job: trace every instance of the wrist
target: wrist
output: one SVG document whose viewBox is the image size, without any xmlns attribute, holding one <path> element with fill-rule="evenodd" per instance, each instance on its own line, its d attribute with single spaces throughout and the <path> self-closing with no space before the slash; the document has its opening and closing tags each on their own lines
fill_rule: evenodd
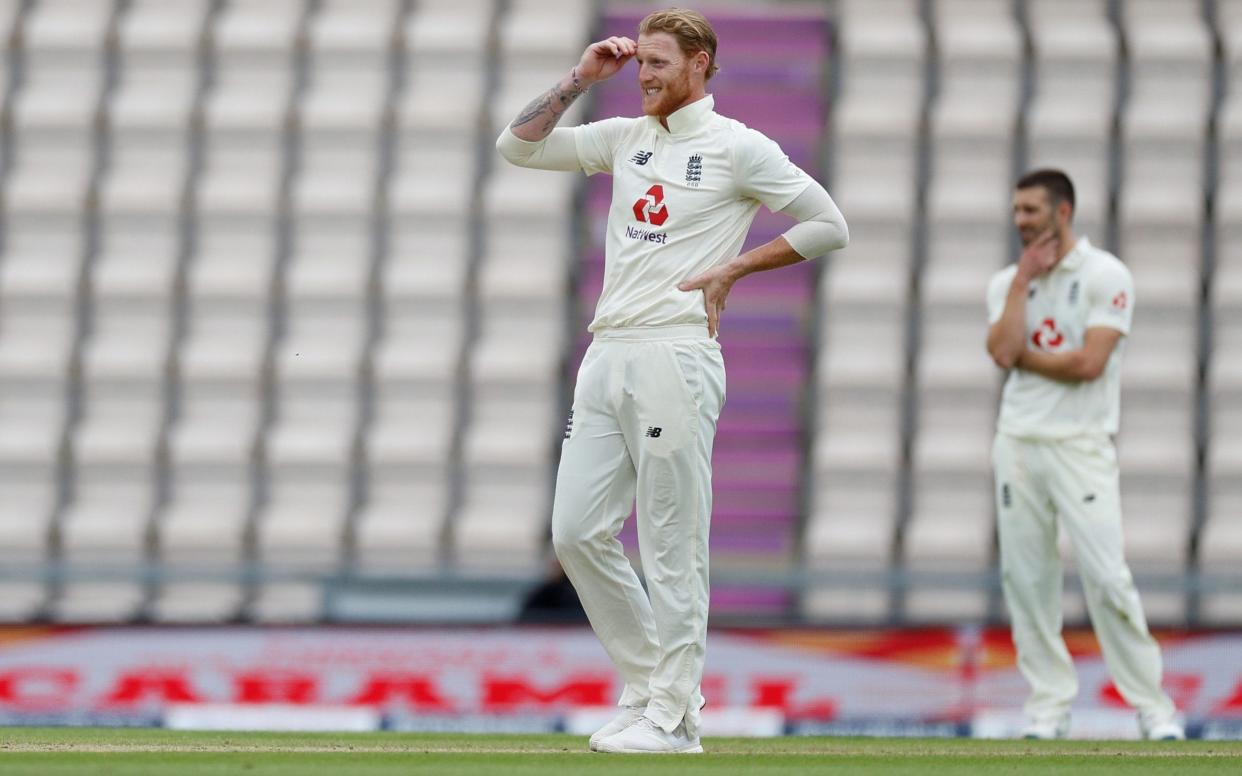
<svg viewBox="0 0 1242 776">
<path fill-rule="evenodd" d="M 748 254 L 741 254 L 723 265 L 722 266 L 724 277 L 730 284 L 734 283 L 752 271 L 744 260 L 744 257 Z"/>
<path fill-rule="evenodd" d="M 588 78 L 582 74 L 582 69 L 578 66 L 573 67 L 568 75 L 568 82 L 570 87 L 575 91 L 580 92 L 585 92 L 598 81 Z"/>
</svg>

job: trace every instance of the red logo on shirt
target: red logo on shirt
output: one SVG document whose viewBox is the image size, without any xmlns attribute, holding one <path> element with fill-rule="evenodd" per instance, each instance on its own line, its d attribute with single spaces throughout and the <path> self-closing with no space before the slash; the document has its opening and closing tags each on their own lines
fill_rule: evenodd
<svg viewBox="0 0 1242 776">
<path fill-rule="evenodd" d="M 637 200 L 632 207 L 636 219 L 641 222 L 648 223 L 654 226 L 662 226 L 668 218 L 668 208 L 663 204 L 664 194 L 662 185 L 657 184 L 650 187 L 645 196 Z"/>
<path fill-rule="evenodd" d="M 1045 318 L 1038 329 L 1033 333 L 1031 338 L 1034 345 L 1039 348 L 1055 348 L 1062 344 L 1064 340 L 1062 333 L 1057 328 L 1055 319 L 1051 318 Z"/>
<path fill-rule="evenodd" d="M 1125 310 L 1128 303 L 1128 298 L 1126 292 L 1122 291 L 1115 296 L 1113 298 L 1111 302 L 1113 308 L 1120 311 Z"/>
</svg>

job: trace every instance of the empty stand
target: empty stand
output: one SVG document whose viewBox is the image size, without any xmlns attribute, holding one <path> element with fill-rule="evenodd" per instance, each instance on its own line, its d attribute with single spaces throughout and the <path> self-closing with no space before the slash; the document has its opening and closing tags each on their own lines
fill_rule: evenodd
<svg viewBox="0 0 1242 776">
<path fill-rule="evenodd" d="M 538 576 L 545 566 L 554 466 L 574 371 L 600 287 L 610 181 L 513 168 L 494 155 L 494 137 L 519 110 L 563 77 L 593 33 L 632 34 L 643 11 L 564 0 L 0 0 L 0 566 L 0 621 L 300 622 L 317 620 L 341 576 Z M 841 0 L 829 13 L 795 6 L 709 13 L 720 37 L 721 72 L 709 85 L 720 112 L 769 134 L 813 176 L 822 171 L 851 228 L 851 246 L 826 260 L 749 278 L 734 290 L 722 333 L 731 384 L 716 443 L 713 614 L 839 623 L 972 622 L 997 615 L 991 446 L 1000 373 L 984 350 L 986 281 L 1017 254 L 1008 211 L 1014 174 L 1026 168 L 1063 167 L 1077 184 L 1076 233 L 1118 254 L 1134 274 L 1138 308 L 1126 347 L 1119 440 L 1126 550 L 1153 623 L 1238 625 L 1242 600 L 1231 586 L 1242 554 L 1242 370 L 1242 173 L 1242 2 L 1183 0 Z M 633 65 L 577 102 L 561 124 L 639 112 Z M 780 235 L 788 219 L 761 212 L 748 247 Z M 1083 620 L 1082 596 L 1066 586 L 1066 621 Z M 752 571 L 806 586 L 750 585 Z"/>
</svg>

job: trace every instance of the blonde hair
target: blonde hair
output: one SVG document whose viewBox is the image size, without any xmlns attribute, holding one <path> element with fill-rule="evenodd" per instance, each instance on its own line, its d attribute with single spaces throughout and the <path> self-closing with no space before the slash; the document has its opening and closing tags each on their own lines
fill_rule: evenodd
<svg viewBox="0 0 1242 776">
<path fill-rule="evenodd" d="M 684 54 L 692 55 L 700 51 L 707 52 L 709 59 L 704 79 L 709 79 L 720 69 L 716 63 L 717 38 L 713 28 L 706 18 L 696 11 L 679 8 L 671 8 L 651 13 L 643 19 L 639 26 L 639 34 L 663 32 L 673 36 Z"/>
</svg>

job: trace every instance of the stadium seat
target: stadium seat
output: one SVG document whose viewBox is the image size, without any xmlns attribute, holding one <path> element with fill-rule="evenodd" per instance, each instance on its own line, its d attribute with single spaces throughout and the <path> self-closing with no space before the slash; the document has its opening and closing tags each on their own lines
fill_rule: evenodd
<svg viewBox="0 0 1242 776">
<path fill-rule="evenodd" d="M 85 436 L 89 429 L 78 434 L 74 471 L 74 495 L 60 519 L 61 560 L 85 566 L 100 564 L 128 567 L 147 560 L 150 524 L 156 495 L 154 449 L 128 451 L 100 449 L 109 442 L 115 445 L 120 440 L 108 439 L 90 444 L 96 437 Z"/>
<path fill-rule="evenodd" d="M 1170 2 L 1163 0 L 1130 0 L 1121 7 L 1122 30 L 1130 57 L 1132 99 L 1135 103 L 1142 103 L 1150 96 L 1156 99 L 1180 101 L 1183 105 L 1206 109 L 1212 86 L 1210 71 L 1213 47 L 1200 7 L 1194 3 Z"/>
<path fill-rule="evenodd" d="M 943 86 L 948 93 L 978 90 L 987 93 L 1002 104 L 1013 105 L 1018 92 L 1022 51 L 1021 33 L 1016 19 L 1008 7 L 984 0 L 938 0 L 932 10 L 932 20 L 939 50 L 939 62 Z"/>
<path fill-rule="evenodd" d="M 200 77 L 198 63 L 211 4 L 208 0 L 175 0 L 171 2 L 156 0 L 141 0 L 130 5 L 119 21 L 118 34 L 120 85 L 108 106 L 109 121 L 114 137 L 120 129 L 181 131 L 183 147 L 193 107 L 199 91 Z M 175 148 L 184 156 L 186 148 Z M 160 171 L 157 167 L 148 171 L 153 174 Z"/>
<path fill-rule="evenodd" d="M 171 582 L 163 585 L 150 607 L 152 619 L 162 623 L 178 623 L 197 624 L 230 622 L 238 616 L 243 603 L 243 592 L 237 583 Z"/>
<path fill-rule="evenodd" d="M 819 294 L 830 317 L 836 319 L 836 308 L 855 304 L 887 306 L 891 309 L 904 309 L 910 290 L 912 236 L 908 228 L 896 228 L 881 236 L 864 236 L 855 241 L 851 235 L 851 244 L 830 259 L 827 270 L 821 273 Z"/>
<path fill-rule="evenodd" d="M 364 3 L 328 2 L 312 17 L 309 29 L 309 85 L 299 101 L 300 159 L 299 174 L 294 181 L 296 206 L 304 210 L 370 210 L 375 195 L 379 164 L 381 129 L 385 119 L 390 87 L 389 63 L 398 4 L 392 0 L 373 0 Z"/>
<path fill-rule="evenodd" d="M 912 441 L 912 467 L 913 485 L 911 514 L 904 528 L 904 555 L 907 569 L 940 570 L 947 568 L 983 571 L 990 564 L 992 524 L 991 447 L 996 417 L 996 378 L 971 386 L 966 384 L 919 387 L 917 428 Z M 962 614 L 984 605 L 984 598 L 963 598 L 953 606 L 963 606 Z M 927 616 L 948 616 L 949 610 L 935 609 L 934 598 Z"/>
<path fill-rule="evenodd" d="M 832 138 L 836 151 L 833 164 L 832 186 L 835 196 L 860 204 L 851 208 L 852 212 L 864 206 L 871 219 L 886 216 L 891 220 L 908 222 L 912 218 L 917 168 L 917 145 L 921 105 L 913 99 L 886 100 L 876 95 L 849 93 L 836 107 L 833 113 Z"/>
<path fill-rule="evenodd" d="M 277 418 L 266 439 L 268 498 L 257 519 L 257 550 L 268 565 L 286 564 L 332 571 L 341 563 L 345 525 L 355 506 L 354 469 L 358 415 L 358 365 L 306 353 L 306 359 L 286 346 L 277 362 L 275 374 Z"/>
<path fill-rule="evenodd" d="M 298 36 L 303 33 L 307 4 L 302 0 L 231 0 L 224 8 L 216 23 L 214 34 L 216 48 L 222 60 L 239 59 L 258 54 L 286 54 L 291 51 Z"/>
<path fill-rule="evenodd" d="M 7 567 L 24 565 L 35 566 L 48 559 L 52 521 L 59 501 L 59 444 L 51 445 L 32 444 L 16 436 L 0 435 L 0 560 Z"/>
<path fill-rule="evenodd" d="M 403 38 L 409 66 L 408 75 L 430 68 L 446 72 L 477 69 L 472 75 L 480 76 L 495 12 L 498 4 L 491 0 L 420 0 L 405 21 Z"/>
<path fill-rule="evenodd" d="M 185 569 L 239 572 L 246 558 L 247 548 L 246 536 L 253 502 L 253 465 L 250 450 L 187 450 L 174 435 L 169 467 L 170 496 L 158 523 L 158 557 L 168 572 Z"/>
<path fill-rule="evenodd" d="M 928 51 L 928 32 L 920 18 L 918 4 L 912 0 L 850 0 L 841 4 L 840 43 L 844 93 L 849 97 L 871 95 L 895 105 L 921 105 Z"/>
<path fill-rule="evenodd" d="M 366 502 L 356 522 L 356 563 L 367 570 L 403 568 L 408 571 L 434 563 L 440 557 L 440 538 L 449 501 L 450 463 L 457 431 L 458 381 L 465 324 L 456 301 L 414 299 L 410 304 L 389 306 L 384 336 L 377 348 L 373 364 L 374 416 L 366 435 Z"/>
<path fill-rule="evenodd" d="M 888 585 L 878 582 L 889 572 L 896 532 L 898 480 L 895 472 L 877 466 L 873 468 L 835 466 L 817 458 L 807 524 L 802 539 L 803 569 L 809 573 L 828 572 L 842 578 L 837 584 L 818 584 L 812 580 L 803 592 L 800 611 L 809 618 L 854 621 L 882 621 L 889 616 Z M 850 582 L 851 577 L 870 575 L 870 579 L 862 583 Z"/>
<path fill-rule="evenodd" d="M 349 70 L 364 64 L 367 70 L 378 69 L 383 70 L 389 47 L 395 39 L 394 31 L 401 12 L 402 0 L 325 0 L 310 19 L 308 38 L 313 57 L 340 60 L 339 65 L 350 65 Z"/>
<path fill-rule="evenodd" d="M 940 90 L 931 106 L 929 119 L 931 183 L 928 212 L 930 222 L 938 225 L 949 213 L 949 200 L 977 202 L 984 213 L 994 208 L 981 197 L 996 196 L 996 213 L 1007 202 L 1019 90 L 1019 68 L 1022 48 L 1015 20 L 1004 6 L 977 0 L 943 0 L 934 5 L 933 22 L 939 50 Z M 928 259 L 933 266 L 945 261 L 934 244 Z M 968 192 L 977 191 L 982 196 L 971 199 Z"/>
<path fill-rule="evenodd" d="M 580 53 L 587 42 L 586 36 L 592 20 L 589 7 L 574 0 L 512 0 L 505 15 L 501 17 L 498 38 L 504 60 L 510 66 L 539 68 L 546 70 L 562 69 L 567 58 Z"/>
<path fill-rule="evenodd" d="M 13 47 L 12 39 L 18 26 L 23 8 L 24 0 L 0 0 L 0 44 L 6 52 Z"/>
<path fill-rule="evenodd" d="M 43 615 L 48 596 L 45 585 L 41 582 L 7 582 L 0 582 L 0 622 L 9 623 L 20 623 L 30 621 Z"/>
<path fill-rule="evenodd" d="M 239 568 L 246 556 L 245 536 L 254 502 L 258 431 L 263 418 L 262 338 L 244 336 L 249 330 L 243 325 L 233 329 L 238 335 L 231 335 L 228 324 L 214 335 L 201 318 L 191 340 L 183 346 L 179 370 L 177 413 L 170 426 L 168 444 L 167 502 L 157 525 L 160 559 L 168 568 L 191 567 Z M 242 346 L 230 351 L 230 341 Z M 244 305 L 238 312 L 250 312 Z"/>
<path fill-rule="evenodd" d="M 930 391 L 948 394 L 956 388 L 972 392 L 995 387 L 1005 376 L 994 364 L 985 347 L 986 320 L 981 313 L 983 306 L 980 302 L 975 309 L 951 307 L 928 307 L 921 321 L 917 378 L 920 392 Z"/>
<path fill-rule="evenodd" d="M 298 0 L 246 0 L 229 4 L 217 18 L 213 32 L 214 77 L 204 105 L 205 147 L 203 171 L 198 188 L 199 205 L 205 213 L 246 213 L 274 211 L 281 187 L 285 164 L 284 136 L 288 129 L 290 102 L 294 85 L 294 45 L 302 27 L 303 4 Z M 216 235 L 218 227 L 211 225 L 201 233 Z"/>
<path fill-rule="evenodd" d="M 903 309 L 894 305 L 851 304 L 847 300 L 835 304 L 830 302 L 822 317 L 818 369 L 818 380 L 822 399 L 832 401 L 836 389 L 844 389 L 892 391 L 904 381 L 906 366 L 906 322 Z"/>
<path fill-rule="evenodd" d="M 1012 184 L 1007 174 L 980 180 L 954 175 L 935 175 L 927 193 L 927 252 L 922 281 L 923 299 L 928 309 L 957 307 L 976 311 L 985 310 L 987 284 L 993 274 L 1015 258 L 1009 249 L 1012 231 L 1009 218 Z"/>
<path fill-rule="evenodd" d="M 9 177 L 8 202 L 35 201 L 60 204 L 62 209 L 71 203 L 84 202 L 95 164 L 92 130 L 98 114 L 103 87 L 104 38 L 114 10 L 111 2 L 92 3 L 87 6 L 67 0 L 48 0 L 29 10 L 22 33 L 24 58 L 21 82 L 11 98 L 11 150 L 14 156 Z"/>
<path fill-rule="evenodd" d="M 547 529 L 550 501 L 552 445 L 563 429 L 564 404 L 559 399 L 559 379 L 564 339 L 563 315 L 539 305 L 492 309 L 483 322 L 483 333 L 470 353 L 471 395 L 462 447 L 464 499 L 452 529 L 457 562 L 468 568 L 538 568 Z"/>
<path fill-rule="evenodd" d="M 569 279 L 569 245 L 560 228 L 565 213 L 572 211 L 572 194 L 574 179 L 570 176 L 507 166 L 492 176 L 486 195 L 488 223 L 479 273 L 479 297 L 487 308 L 494 301 L 517 299 L 525 303 L 546 302 L 555 306 L 567 294 Z"/>
<path fill-rule="evenodd" d="M 1027 0 L 1025 4 L 1034 60 L 1037 93 L 1040 98 L 1060 101 L 1064 104 L 1085 107 L 1091 104 L 1111 106 L 1115 90 L 1116 70 L 1120 54 L 1118 31 L 1108 18 L 1108 0 Z"/>
<path fill-rule="evenodd" d="M 51 618 L 56 622 L 92 624 L 127 622 L 137 617 L 146 601 L 146 592 L 142 585 L 136 583 L 112 581 L 76 581 L 65 584 L 50 605 Z"/>
<path fill-rule="evenodd" d="M 1064 170 L 1074 182 L 1076 195 L 1075 232 L 1089 236 L 1098 245 L 1104 245 L 1108 236 L 1110 189 L 1109 157 L 1111 153 L 1117 66 L 1120 58 L 1120 39 L 1116 28 L 1109 18 L 1106 1 L 1032 0 L 1025 4 L 1032 44 L 1034 92 L 1026 117 L 1027 168 L 1053 167 Z"/>
<path fill-rule="evenodd" d="M 989 471 L 957 472 L 916 470 L 911 513 L 903 529 L 903 568 L 908 574 L 927 575 L 927 579 L 915 579 L 905 598 L 905 616 L 913 622 L 942 622 L 980 619 L 986 615 L 989 595 L 982 574 L 991 570 L 993 560 L 994 512 L 992 478 Z"/>
<path fill-rule="evenodd" d="M 49 288 L 50 296 L 39 294 L 24 294 L 13 288 L 13 274 L 6 271 L 13 268 L 16 252 L 8 252 L 0 258 L 0 373 L 5 377 L 0 383 L 0 438 L 2 446 L 14 445 L 16 449 L 44 450 L 41 456 L 51 456 L 59 446 L 69 412 L 67 388 L 76 333 L 77 298 L 73 295 L 62 296 L 63 291 Z"/>
<path fill-rule="evenodd" d="M 879 303 L 891 308 L 893 317 L 899 317 L 908 297 L 912 260 L 914 219 L 916 214 L 917 142 L 920 105 L 911 98 L 895 98 L 891 101 L 872 95 L 849 92 L 834 113 L 833 140 L 835 150 L 831 190 L 837 202 L 850 202 L 851 245 L 833 255 L 821 277 L 820 297 L 827 305 L 826 323 L 829 334 L 844 316 L 839 311 L 841 302 L 849 309 L 867 303 Z M 893 351 L 900 358 L 904 353 Z"/>
<path fill-rule="evenodd" d="M 1242 492 L 1236 480 L 1227 484 L 1213 485 L 1209 492 L 1207 516 L 1198 543 L 1198 565 L 1205 587 L 1200 596 L 1200 614 L 1204 624 L 1237 627 L 1242 621 L 1242 597 L 1233 581 L 1242 558 L 1242 522 L 1236 518 L 1242 505 Z"/>
<path fill-rule="evenodd" d="M 1130 95 L 1120 120 L 1123 188 L 1119 193 L 1118 214 L 1121 257 L 1135 268 L 1138 297 L 1179 303 L 1193 309 L 1198 300 L 1201 226 L 1203 221 L 1204 165 L 1212 83 L 1211 42 L 1198 7 L 1186 3 L 1165 3 L 1137 0 L 1124 6 L 1123 29 L 1129 54 Z"/>
<path fill-rule="evenodd" d="M 994 433 L 1001 374 L 983 355 L 977 374 L 964 373 L 969 378 L 959 379 L 951 370 L 944 381 L 925 381 L 923 376 L 927 368 L 921 351 L 917 379 L 919 387 L 915 397 L 917 414 L 913 438 L 913 465 L 916 472 L 942 472 L 956 474 L 972 474 L 988 472 L 991 468 L 991 443 Z M 961 353 L 964 359 L 969 353 Z"/>
<path fill-rule="evenodd" d="M 469 351 L 470 399 L 462 441 L 463 502 L 450 530 L 455 561 L 465 568 L 535 569 L 541 563 L 550 505 L 552 443 L 560 433 L 565 403 L 559 398 L 566 339 L 569 242 L 563 219 L 570 210 L 572 178 L 505 166 L 488 179 L 482 200 L 487 222 L 480 268 L 478 337 Z M 529 269 L 533 279 L 512 268 L 513 263 Z M 556 78 L 546 71 L 543 78 Z"/>
<path fill-rule="evenodd" d="M 450 527 L 450 552 L 455 567 L 464 572 L 482 576 L 502 574 L 537 574 L 544 564 L 551 504 L 551 470 L 546 463 L 547 453 L 543 452 L 544 462 L 528 465 L 505 463 L 466 462 L 465 497 Z"/>
<path fill-rule="evenodd" d="M 1242 73 L 1242 5 L 1236 0 L 1219 0 L 1216 4 L 1216 30 L 1222 44 L 1223 62 L 1226 72 L 1225 80 L 1235 91 L 1238 84 L 1242 82 L 1239 77 Z"/>
<path fill-rule="evenodd" d="M 253 600 L 248 604 L 247 613 L 252 620 L 259 623 L 288 624 L 311 622 L 318 620 L 323 615 L 323 591 L 319 584 L 294 581 L 292 582 L 271 582 L 261 587 Z"/>
<path fill-rule="evenodd" d="M 805 548 L 808 560 L 845 561 L 849 558 L 883 564 L 889 558 L 894 534 L 897 503 L 896 499 L 900 461 L 896 457 L 865 455 L 854 461 L 843 461 L 830 449 L 817 453 L 814 463 L 815 481 L 812 518 L 807 531 Z"/>
<path fill-rule="evenodd" d="M 65 558 L 88 560 L 104 558 L 113 563 L 133 562 L 146 556 L 149 524 L 156 496 L 156 465 L 165 421 L 168 371 L 172 336 L 172 261 L 145 265 L 120 252 L 113 262 L 102 257 L 94 273 L 90 335 L 84 343 L 80 374 L 81 420 L 71 434 L 73 497 L 62 519 L 62 547 Z"/>
<path fill-rule="evenodd" d="M 1125 340 L 1125 356 L 1122 367 L 1122 384 L 1125 398 L 1137 398 L 1146 393 L 1177 393 L 1189 396 L 1188 392 L 1193 391 L 1199 368 L 1198 359 L 1198 330 L 1197 309 L 1173 305 L 1167 306 L 1155 302 L 1145 303 L 1141 294 L 1136 303 L 1130 333 Z"/>
</svg>

